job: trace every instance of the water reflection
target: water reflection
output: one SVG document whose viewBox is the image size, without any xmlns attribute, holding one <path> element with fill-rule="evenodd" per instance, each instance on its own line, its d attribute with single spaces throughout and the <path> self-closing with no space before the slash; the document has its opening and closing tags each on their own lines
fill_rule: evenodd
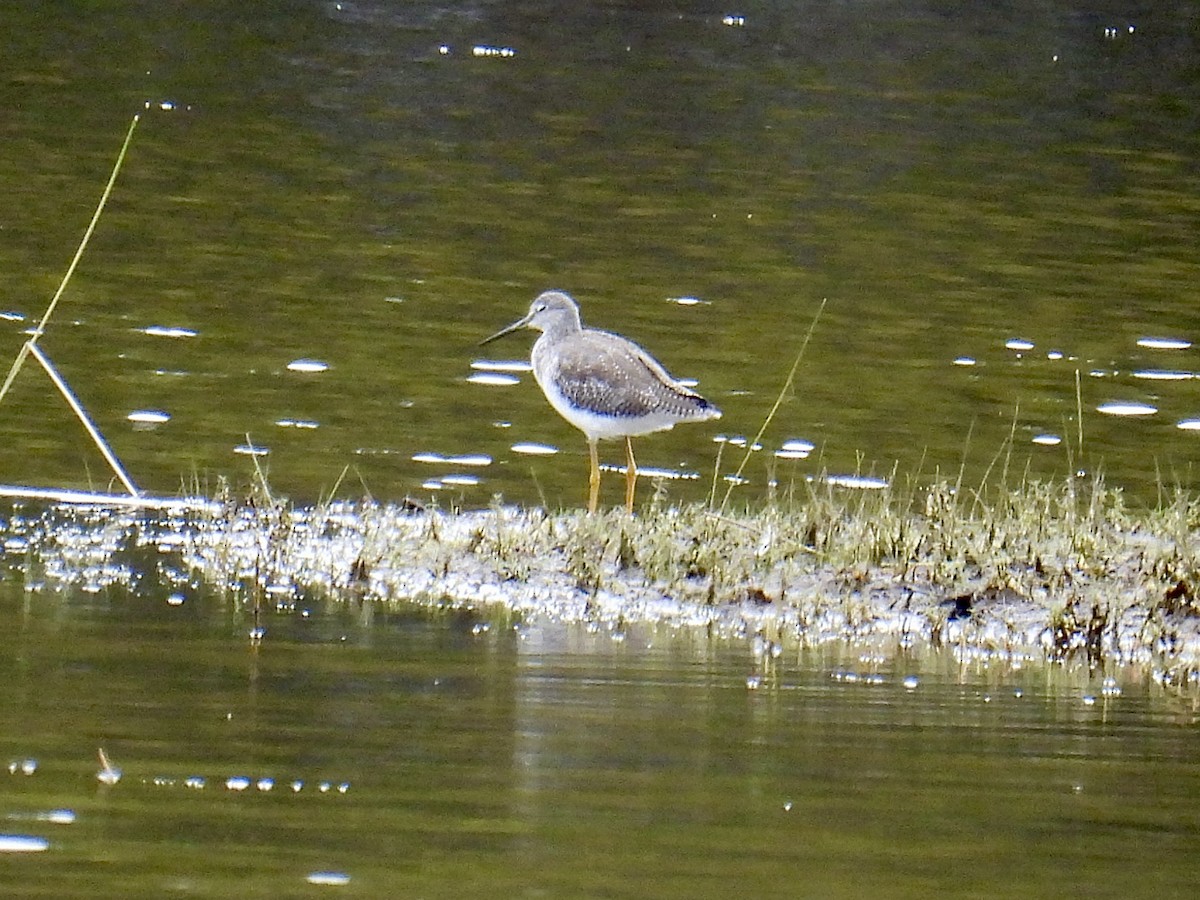
<svg viewBox="0 0 1200 900">
<path fill-rule="evenodd" d="M 1187 371 L 1154 369 L 1148 369 L 1131 372 L 1132 377 L 1138 379 L 1157 381 L 1184 381 L 1189 380 L 1195 377 L 1195 373 Z"/>
<path fill-rule="evenodd" d="M 163 424 L 170 421 L 171 417 L 169 413 L 161 410 L 134 410 L 127 415 L 126 419 L 136 426 L 151 427 Z"/>
<path fill-rule="evenodd" d="M 1118 402 L 1103 403 L 1097 407 L 1097 412 L 1107 415 L 1118 417 L 1134 417 L 1151 416 L 1158 412 L 1157 408 L 1149 404 L 1133 402 Z"/>
<path fill-rule="evenodd" d="M 553 455 L 559 452 L 557 447 L 550 445 L 533 442 L 519 442 L 512 445 L 509 449 L 513 452 L 522 455 L 542 456 Z"/>
<path fill-rule="evenodd" d="M 266 637 L 252 648 L 244 640 L 249 613 L 219 596 L 192 591 L 188 603 L 173 607 L 153 593 L 26 592 L 0 585 L 0 659 L 10 660 L 0 704 L 0 759 L 8 759 L 5 838 L 43 843 L 40 866 L 0 874 L 4 889 L 75 895 L 120 880 L 125 897 L 159 896 L 185 883 L 210 896 L 287 892 L 326 873 L 376 897 L 398 892 L 445 897 L 499 886 L 507 894 L 716 896 L 734 889 L 770 896 L 785 873 L 801 874 L 823 893 L 926 895 L 930 889 L 1001 894 L 1018 875 L 1030 891 L 1055 890 L 1067 865 L 1077 886 L 1119 883 L 1134 897 L 1199 875 L 1185 830 L 1198 782 L 1191 760 L 1196 710 L 1133 666 L 1105 672 L 1022 659 L 909 653 L 893 644 L 800 646 L 766 636 L 729 641 L 693 629 L 621 625 L 603 627 L 481 618 L 478 613 L 302 602 L 264 617 Z M 124 775 L 106 785 L 96 781 L 96 745 Z M 912 891 L 895 888 L 897 857 L 921 875 Z M 1131 857 L 1142 861 L 1135 884 L 1124 875 Z M 87 861 L 105 858 L 102 874 Z"/>
<path fill-rule="evenodd" d="M 1190 341 L 1178 338 L 1168 338 L 1142 337 L 1137 340 L 1137 346 L 1148 349 L 1169 350 L 1184 350 L 1189 349 L 1192 345 Z"/>
<path fill-rule="evenodd" d="M 503 387 L 515 385 L 520 383 L 520 379 L 516 376 L 500 372 L 483 372 L 479 373 L 474 373 L 466 378 L 467 383 L 489 386 L 496 386 Z"/>
<path fill-rule="evenodd" d="M 155 325 L 146 327 L 140 330 L 147 335 L 174 338 L 181 338 L 196 337 L 199 333 L 193 329 L 173 326 L 159 326 Z"/>
<path fill-rule="evenodd" d="M 321 360 L 302 358 L 291 361 L 287 364 L 286 368 L 290 371 L 307 374 L 318 374 L 329 370 L 329 364 Z"/>
</svg>

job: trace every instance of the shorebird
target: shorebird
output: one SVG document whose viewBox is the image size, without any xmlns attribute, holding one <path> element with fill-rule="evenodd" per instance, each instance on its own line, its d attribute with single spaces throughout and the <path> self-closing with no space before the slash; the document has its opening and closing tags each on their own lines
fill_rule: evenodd
<svg viewBox="0 0 1200 900">
<path fill-rule="evenodd" d="M 589 445 L 590 465 L 588 512 L 597 512 L 600 482 L 597 442 L 602 439 L 624 438 L 627 458 L 625 507 L 632 513 L 637 472 L 631 438 L 671 428 L 679 422 L 715 419 L 722 415 L 717 407 L 669 375 L 662 365 L 637 344 L 614 333 L 583 327 L 576 301 L 563 291 L 546 291 L 535 298 L 525 316 L 481 342 L 485 344 L 526 327 L 542 332 L 532 347 L 531 360 L 534 376 L 551 406 L 571 424 L 583 432 Z"/>
</svg>

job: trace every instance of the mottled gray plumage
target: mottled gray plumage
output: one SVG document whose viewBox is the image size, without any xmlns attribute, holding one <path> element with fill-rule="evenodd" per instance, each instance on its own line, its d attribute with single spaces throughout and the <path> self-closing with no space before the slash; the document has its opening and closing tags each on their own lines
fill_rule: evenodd
<svg viewBox="0 0 1200 900">
<path fill-rule="evenodd" d="M 613 333 L 583 327 L 576 302 L 563 291 L 546 291 L 534 300 L 526 316 L 482 342 L 486 343 L 526 326 L 543 332 L 534 345 L 531 358 L 535 378 L 553 407 L 568 421 L 584 432 L 588 441 L 592 464 L 589 510 L 594 512 L 598 495 L 599 477 L 596 442 L 601 439 L 625 438 L 627 450 L 627 508 L 632 510 L 635 468 L 630 437 L 672 428 L 678 422 L 720 418 L 721 412 L 702 396 L 676 381 L 654 358 L 633 342 Z"/>
<path fill-rule="evenodd" d="M 673 379 L 656 361 L 634 344 L 618 336 L 603 331 L 585 330 L 566 336 L 557 343 L 550 343 L 543 336 L 535 345 L 532 356 L 535 375 L 543 388 L 557 390 L 572 408 L 596 416 L 614 418 L 611 428 L 583 428 L 586 434 L 590 429 L 599 437 L 635 435 L 672 427 L 677 421 L 711 417 L 716 409 L 701 396 Z"/>
</svg>

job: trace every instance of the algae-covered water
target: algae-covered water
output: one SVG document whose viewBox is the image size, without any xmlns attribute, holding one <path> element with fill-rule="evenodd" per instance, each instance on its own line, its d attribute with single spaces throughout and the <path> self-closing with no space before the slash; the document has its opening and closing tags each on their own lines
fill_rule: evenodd
<svg viewBox="0 0 1200 900">
<path fill-rule="evenodd" d="M 1197 872 L 1194 516 L 1141 514 L 1196 482 L 1200 90 L 1195 75 L 1197 11 L 1193 2 L 817 3 L 462 3 L 285 0 L 247 4 L 7 4 L 0 14 L 0 350 L 14 358 L 66 271 L 134 113 L 142 116 L 107 209 L 40 343 L 141 488 L 250 500 L 202 554 L 186 555 L 208 520 L 176 521 L 142 545 L 97 513 L 41 519 L 38 508 L 6 505 L 0 606 L 1 894 L 36 897 L 539 896 L 1192 896 Z M 588 322 L 632 336 L 724 410 L 724 419 L 640 440 L 642 519 L 582 522 L 512 507 L 577 508 L 584 495 L 585 448 L 520 368 L 529 340 L 476 348 L 551 286 L 574 293 Z M 112 473 L 32 360 L 0 406 L 0 483 L 109 489 Z M 666 593 L 694 578 L 742 591 L 663 612 L 630 588 L 655 565 L 650 515 L 737 483 L 714 529 L 748 538 L 725 562 L 704 541 Z M 330 526 L 293 545 L 272 500 L 356 500 L 360 510 L 485 510 L 480 520 L 427 517 L 418 554 L 376 533 L 370 560 L 303 555 L 341 534 Z M 796 574 L 862 529 L 864 551 L 827 569 L 837 629 L 756 627 L 795 593 Z M 891 483 L 885 518 L 812 519 L 820 528 L 787 536 L 742 512 L 834 493 L 833 510 L 864 510 L 853 491 Z M 916 533 L 904 517 L 942 476 L 960 490 L 933 496 L 931 547 L 983 548 L 894 571 L 859 565 Z M 1009 611 L 1035 599 L 1045 621 L 1097 633 L 1101 647 L 1016 642 Z M 446 592 L 463 570 L 461 554 L 489 560 L 487 592 L 537 600 L 523 609 Z M 823 300 L 795 380 L 739 478 L 728 481 L 777 397 Z M 1023 532 L 1004 531 L 1008 508 L 968 520 L 977 500 L 1013 490 Z M 1064 484 L 1063 521 L 1041 521 L 1033 479 Z M 856 632 L 911 615 L 900 594 L 921 605 L 916 631 Z M 1097 475 L 1111 501 L 1087 505 Z M 746 559 L 759 582 L 729 576 Z"/>
</svg>

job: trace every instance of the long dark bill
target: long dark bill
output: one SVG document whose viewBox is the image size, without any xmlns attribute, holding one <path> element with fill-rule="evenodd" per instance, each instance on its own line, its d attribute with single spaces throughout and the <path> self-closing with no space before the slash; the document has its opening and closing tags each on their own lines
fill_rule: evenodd
<svg viewBox="0 0 1200 900">
<path fill-rule="evenodd" d="M 524 327 L 526 327 L 531 316 L 527 315 L 490 336 L 479 342 L 479 346 L 485 345 Z"/>
</svg>

